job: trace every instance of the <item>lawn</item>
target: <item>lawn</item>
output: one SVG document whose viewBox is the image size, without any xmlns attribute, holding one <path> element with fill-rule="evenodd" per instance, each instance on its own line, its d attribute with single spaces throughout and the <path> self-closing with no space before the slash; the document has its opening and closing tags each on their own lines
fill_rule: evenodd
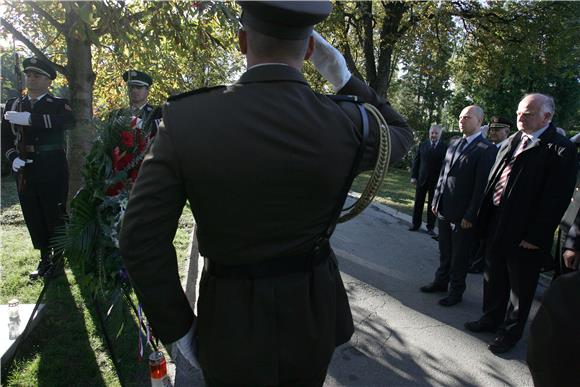
<svg viewBox="0 0 580 387">
<path fill-rule="evenodd" d="M 391 168 L 387 173 L 380 188 L 374 200 L 380 203 L 385 204 L 401 212 L 412 215 L 414 202 L 415 186 L 410 183 L 410 172 L 406 170 Z M 362 192 L 369 179 L 369 173 L 363 173 L 354 180 L 352 190 L 356 192 Z M 426 211 L 424 211 L 424 217 L 426 221 Z"/>
<path fill-rule="evenodd" d="M 10 368 L 2 371 L 2 386 L 119 386 L 121 377 L 125 386 L 149 385 L 147 361 L 137 361 L 137 331 L 135 321 L 127 311 L 115 307 L 106 323 L 120 367 L 120 377 L 116 372 L 99 329 L 98 319 L 90 296 L 82 292 L 71 269 L 67 266 L 64 276 L 59 277 L 52 281 L 45 296 L 46 311 L 41 322 L 21 345 Z M 0 302 L 4 304 L 10 299 L 17 298 L 23 303 L 35 303 L 42 288 L 42 282 L 30 282 L 27 275 L 37 264 L 38 252 L 33 249 L 19 206 L 13 178 L 4 178 L 1 184 L 1 207 Z M 392 169 L 388 174 L 376 200 L 408 214 L 412 212 L 414 188 L 409 182 L 409 171 Z M 177 234 L 174 242 L 181 265 L 185 261 L 193 219 L 187 209 L 181 217 Z M 353 184 L 353 191 L 362 191 L 369 175 L 362 175 Z"/>
<path fill-rule="evenodd" d="M 46 310 L 40 323 L 22 343 L 10 368 L 2 370 L 2 386 L 117 386 L 121 385 L 99 329 L 98 319 L 90 296 L 83 293 L 75 280 L 75 276 L 67 264 L 65 275 L 51 281 L 44 299 Z M 30 282 L 27 275 L 37 264 L 38 252 L 33 249 L 19 206 L 13 178 L 4 178 L 1 184 L 1 206 L 0 219 L 2 227 L 0 261 L 0 303 L 6 304 L 9 299 L 18 298 L 21 303 L 35 303 L 42 289 L 42 281 Z M 150 385 L 147 361 L 137 361 L 137 331 L 135 321 L 127 310 L 115 306 L 106 322 L 107 330 L 114 341 L 115 356 L 118 360 L 122 380 L 126 386 L 137 386 Z M 180 262 L 185 261 L 193 219 L 189 211 L 184 211 L 174 243 L 178 252 Z M 104 305 L 105 310 L 110 305 Z"/>
</svg>

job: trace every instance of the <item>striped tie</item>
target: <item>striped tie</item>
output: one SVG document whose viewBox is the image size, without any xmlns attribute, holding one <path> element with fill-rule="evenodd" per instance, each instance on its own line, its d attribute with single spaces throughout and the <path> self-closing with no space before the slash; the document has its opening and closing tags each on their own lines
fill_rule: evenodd
<svg viewBox="0 0 580 387">
<path fill-rule="evenodd" d="M 495 206 L 499 206 L 503 194 L 507 185 L 512 168 L 516 158 L 526 147 L 530 140 L 529 136 L 523 135 L 519 145 L 511 158 L 509 162 L 505 167 L 498 182 L 497 182 L 494 190 L 493 199 L 493 203 Z"/>
</svg>

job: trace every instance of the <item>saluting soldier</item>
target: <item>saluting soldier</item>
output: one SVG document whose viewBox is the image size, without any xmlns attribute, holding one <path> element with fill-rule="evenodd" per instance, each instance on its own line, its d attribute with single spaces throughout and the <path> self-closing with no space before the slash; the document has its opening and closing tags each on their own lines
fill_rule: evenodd
<svg viewBox="0 0 580 387">
<path fill-rule="evenodd" d="M 353 97 L 335 98 L 313 92 L 301 72 L 304 60 L 310 58 L 324 77 L 331 82 L 340 95 L 353 95 L 376 106 L 391 127 L 392 159 L 399 160 L 411 146 L 413 135 L 406 122 L 386 101 L 348 71 L 344 57 L 312 29 L 331 12 L 331 2 L 241 2 L 243 29 L 239 31 L 239 47 L 246 57 L 248 69 L 234 85 L 195 90 L 169 99 L 164 108 L 164 120 L 149 154 L 145 158 L 129 202 L 120 238 L 121 253 L 133 284 L 155 333 L 167 345 L 175 342 L 179 353 L 195 365 L 197 352 L 207 385 L 322 385 L 335 347 L 349 340 L 354 330 L 348 300 L 329 241 L 349 187 L 358 150 L 363 157 L 355 171 L 373 169 L 378 149 L 378 124 L 371 118 L 367 126 Z M 200 252 L 206 259 L 200 289 L 196 319 L 180 284 L 173 239 L 185 201 L 189 201 L 198 226 L 197 234 Z"/>
<path fill-rule="evenodd" d="M 151 76 L 143 72 L 135 70 L 129 70 L 123 73 L 123 79 L 127 84 L 129 92 L 130 105 L 129 109 L 130 115 L 136 117 L 139 122 L 137 126 L 140 128 L 144 125 L 151 125 L 151 136 L 155 136 L 162 118 L 162 111 L 160 107 L 154 107 L 148 103 L 148 97 L 150 88 L 153 84 L 153 80 Z"/>
<path fill-rule="evenodd" d="M 46 275 L 51 267 L 52 253 L 50 247 L 50 241 L 56 226 L 62 224 L 68 192 L 68 168 L 65 150 L 65 131 L 73 127 L 73 116 L 67 100 L 56 97 L 49 93 L 49 88 L 57 73 L 50 64 L 43 60 L 33 57 L 23 61 L 27 95 L 6 101 L 6 112 L 3 116 L 1 125 L 2 141 L 2 152 L 11 165 L 18 182 L 18 195 L 24 217 L 35 249 L 40 250 L 40 260 L 36 270 L 30 273 L 30 278 L 34 279 Z"/>
</svg>

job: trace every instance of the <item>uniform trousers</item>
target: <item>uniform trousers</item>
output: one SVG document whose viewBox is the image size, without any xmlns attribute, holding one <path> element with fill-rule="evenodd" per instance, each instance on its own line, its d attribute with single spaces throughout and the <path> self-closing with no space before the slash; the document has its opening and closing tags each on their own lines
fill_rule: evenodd
<svg viewBox="0 0 580 387">
<path fill-rule="evenodd" d="M 64 221 L 63 217 L 68 193 L 68 173 L 63 173 L 58 181 L 26 181 L 25 189 L 18 194 L 20 203 L 25 221 L 35 249 L 48 249 L 50 244 L 50 239 L 53 235 L 56 226 L 62 225 Z"/>
<path fill-rule="evenodd" d="M 465 283 L 470 256 L 473 246 L 476 241 L 476 234 L 473 228 L 467 229 L 463 229 L 459 224 L 455 224 L 447 220 L 440 218 L 438 222 L 439 232 L 440 265 L 436 272 L 434 283 L 438 285 L 445 286 L 449 284 L 450 290 L 450 294 L 457 295 L 462 295 L 467 287 Z"/>
<path fill-rule="evenodd" d="M 435 188 L 435 184 L 432 185 L 425 185 L 421 186 L 417 185 L 416 189 L 412 223 L 414 227 L 420 227 L 422 220 L 422 216 L 424 208 L 425 199 L 427 196 L 427 229 L 430 230 L 434 229 L 436 217 L 431 210 L 432 202 L 434 194 Z"/>
</svg>

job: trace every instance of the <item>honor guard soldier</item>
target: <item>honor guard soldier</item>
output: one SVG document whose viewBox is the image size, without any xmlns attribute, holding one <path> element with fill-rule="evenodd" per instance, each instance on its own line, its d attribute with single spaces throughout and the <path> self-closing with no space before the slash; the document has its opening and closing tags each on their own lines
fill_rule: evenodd
<svg viewBox="0 0 580 387">
<path fill-rule="evenodd" d="M 322 386 L 335 347 L 348 341 L 353 333 L 353 323 L 347 297 L 329 241 L 355 172 L 374 168 L 379 146 L 379 125 L 356 100 L 374 104 L 390 125 L 392 160 L 400 160 L 412 144 L 413 133 L 403 118 L 381 97 L 348 71 L 344 57 L 313 30 L 313 26 L 327 17 L 331 10 L 331 2 L 241 1 L 243 29 L 239 31 L 239 46 L 247 61 L 247 70 L 234 85 L 200 89 L 170 98 L 164 109 L 164 120 L 149 154 L 145 157 L 125 214 L 120 241 L 121 252 L 135 290 L 156 335 L 166 344 L 175 343 L 179 354 L 196 366 L 198 357 L 207 385 L 279 385 Z M 195 317 L 181 286 L 173 240 L 185 202 L 189 201 L 198 226 L 199 250 L 206 259 Z M 342 96 L 327 96 L 313 92 L 301 72 L 304 60 L 309 59 Z"/>
<path fill-rule="evenodd" d="M 50 240 L 57 225 L 62 225 L 68 192 L 68 168 L 65 150 L 65 131 L 73 127 L 73 116 L 67 100 L 56 97 L 49 93 L 49 88 L 57 73 L 49 63 L 37 58 L 27 58 L 23 63 L 27 95 L 6 101 L 6 112 L 3 116 L 1 125 L 2 141 L 2 152 L 8 160 L 17 179 L 19 199 L 24 217 L 35 249 L 40 250 L 40 261 L 36 270 L 30 273 L 31 280 L 48 274 L 53 259 L 50 247 Z"/>
<path fill-rule="evenodd" d="M 156 108 L 149 104 L 148 101 L 149 90 L 153 83 L 152 77 L 143 72 L 135 70 L 130 70 L 123 73 L 123 79 L 127 84 L 129 90 L 130 108 L 129 108 L 131 116 L 137 117 L 140 120 L 138 126 L 140 129 L 143 124 L 147 125 L 151 125 L 151 136 L 154 136 L 157 131 L 162 118 L 162 111 L 160 107 Z"/>
</svg>

